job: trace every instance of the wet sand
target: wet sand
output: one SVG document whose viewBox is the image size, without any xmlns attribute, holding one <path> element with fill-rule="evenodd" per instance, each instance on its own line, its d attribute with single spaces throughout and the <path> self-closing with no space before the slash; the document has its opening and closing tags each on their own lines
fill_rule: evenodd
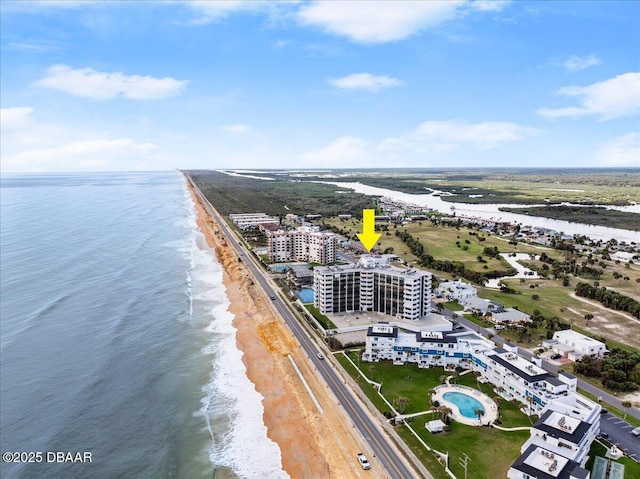
<svg viewBox="0 0 640 479">
<path fill-rule="evenodd" d="M 248 270 L 237 260 L 236 252 L 215 234 L 218 229 L 216 222 L 202 207 L 192 191 L 192 196 L 197 210 L 199 226 L 224 269 L 223 280 L 230 303 L 229 310 L 234 316 L 233 325 L 237 329 L 236 340 L 238 347 L 243 353 L 243 360 L 249 378 L 263 398 L 264 413 L 263 418 L 268 437 L 277 443 L 281 451 L 283 469 L 294 479 L 339 478 L 385 478 L 386 474 L 379 464 L 374 463 L 371 470 L 363 471 L 357 463 L 355 455 L 362 451 L 371 456 L 369 451 L 324 381 L 313 372 L 313 367 L 293 336 L 272 308 L 271 301 L 259 287 L 252 284 Z M 292 356 L 322 407 L 324 415 L 318 411 L 291 364 L 288 355 Z"/>
</svg>

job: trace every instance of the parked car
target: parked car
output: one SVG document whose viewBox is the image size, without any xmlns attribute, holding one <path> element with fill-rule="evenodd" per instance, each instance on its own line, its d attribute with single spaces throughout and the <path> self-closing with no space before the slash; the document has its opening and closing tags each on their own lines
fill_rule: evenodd
<svg viewBox="0 0 640 479">
<path fill-rule="evenodd" d="M 632 434 L 637 437 L 640 437 L 640 427 L 636 427 L 631 431 L 631 435 Z"/>
<path fill-rule="evenodd" d="M 358 461 L 364 470 L 368 470 L 372 467 L 371 466 L 368 460 L 364 454 L 362 453 L 358 453 L 357 456 Z"/>
<path fill-rule="evenodd" d="M 550 358 L 556 360 L 554 359 L 558 359 L 562 357 L 563 356 L 559 353 L 555 353 L 551 355 Z"/>
<path fill-rule="evenodd" d="M 601 409 L 600 413 L 603 414 L 607 414 L 608 412 L 609 411 L 605 408 L 601 408 Z"/>
<path fill-rule="evenodd" d="M 609 435 L 607 433 L 601 432 L 598 437 L 601 439 L 607 440 L 609 439 Z"/>
</svg>

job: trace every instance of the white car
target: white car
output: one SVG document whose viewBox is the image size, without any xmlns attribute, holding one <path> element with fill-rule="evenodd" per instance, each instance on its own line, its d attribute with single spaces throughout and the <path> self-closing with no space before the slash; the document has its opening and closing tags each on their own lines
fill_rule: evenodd
<svg viewBox="0 0 640 479">
<path fill-rule="evenodd" d="M 635 436 L 640 436 L 640 427 L 636 427 L 630 432 Z"/>
<path fill-rule="evenodd" d="M 357 458 L 360 464 L 364 470 L 368 470 L 372 467 L 371 466 L 368 460 L 364 454 L 362 453 L 357 453 Z"/>
</svg>

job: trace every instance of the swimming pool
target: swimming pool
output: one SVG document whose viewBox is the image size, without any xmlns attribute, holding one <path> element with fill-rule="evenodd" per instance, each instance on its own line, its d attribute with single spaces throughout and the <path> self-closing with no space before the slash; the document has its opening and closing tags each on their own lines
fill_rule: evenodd
<svg viewBox="0 0 640 479">
<path fill-rule="evenodd" d="M 462 415 L 468 418 L 477 418 L 476 410 L 481 409 L 484 413 L 486 411 L 483 405 L 476 399 L 464 393 L 458 392 L 445 392 L 442 397 L 445 400 L 457 406 Z"/>
<path fill-rule="evenodd" d="M 314 294 L 313 289 L 306 288 L 302 288 L 297 294 L 301 301 L 306 304 L 309 303 L 313 303 L 314 301 Z"/>
</svg>

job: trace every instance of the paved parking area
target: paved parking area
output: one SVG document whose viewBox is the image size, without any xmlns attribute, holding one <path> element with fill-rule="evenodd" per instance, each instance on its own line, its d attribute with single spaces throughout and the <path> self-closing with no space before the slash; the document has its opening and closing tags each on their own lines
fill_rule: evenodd
<svg viewBox="0 0 640 479">
<path fill-rule="evenodd" d="M 628 455 L 638 461 L 640 461 L 640 438 L 631 434 L 631 431 L 636 427 L 610 413 L 601 415 L 601 432 L 608 434 L 608 442 L 616 445 Z"/>
</svg>

